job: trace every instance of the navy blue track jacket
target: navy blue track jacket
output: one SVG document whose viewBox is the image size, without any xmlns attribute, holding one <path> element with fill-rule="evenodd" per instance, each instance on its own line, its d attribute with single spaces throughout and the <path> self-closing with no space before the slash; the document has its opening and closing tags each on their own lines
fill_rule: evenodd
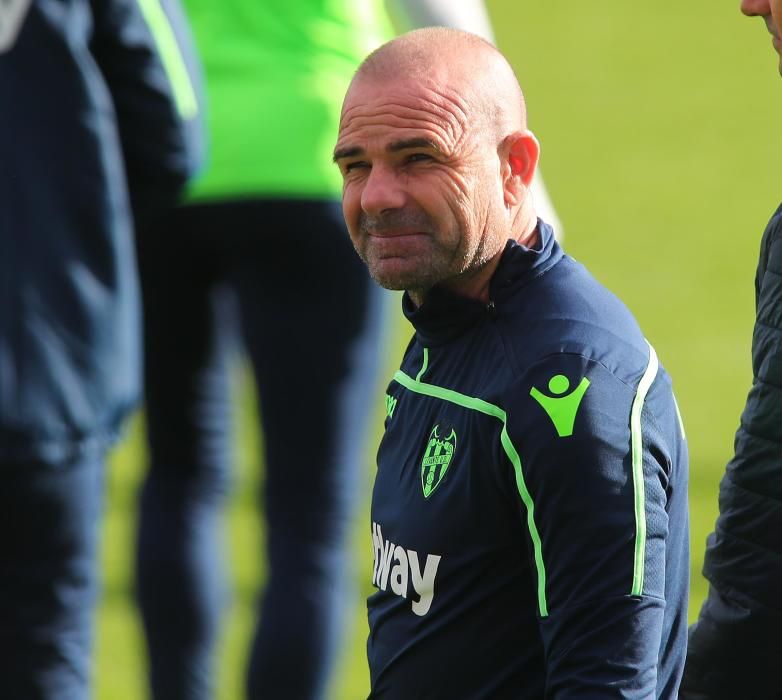
<svg viewBox="0 0 782 700">
<path fill-rule="evenodd" d="M 404 309 L 416 332 L 386 395 L 386 430 L 379 449 L 371 515 L 376 593 L 369 598 L 371 698 L 487 700 L 634 698 L 675 698 L 684 663 L 689 569 L 687 497 L 688 454 L 669 378 L 627 309 L 559 248 L 549 227 L 540 221 L 541 243 L 535 251 L 510 241 L 492 280 L 488 305 L 434 288 L 419 309 L 405 296 Z"/>
<path fill-rule="evenodd" d="M 104 448 L 116 435 L 120 423 L 139 395 L 139 319 L 131 208 L 139 220 L 172 199 L 199 162 L 198 111 L 191 69 L 183 58 L 183 32 L 174 33 L 176 14 L 166 14 L 157 2 L 145 2 L 146 18 L 137 0 L 12 0 L 10 6 L 26 6 L 19 29 L 0 51 L 0 407 L 0 460 L 65 459 L 94 448 Z"/>
</svg>

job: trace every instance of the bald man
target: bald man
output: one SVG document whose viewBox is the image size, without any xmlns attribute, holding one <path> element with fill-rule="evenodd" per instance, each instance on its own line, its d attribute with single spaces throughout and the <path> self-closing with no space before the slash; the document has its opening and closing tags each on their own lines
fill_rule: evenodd
<svg viewBox="0 0 782 700">
<path fill-rule="evenodd" d="M 782 274 L 782 208 L 780 204 L 764 231 L 755 281 L 757 315 L 752 344 L 753 380 L 735 439 L 735 453 L 720 484 L 719 515 L 714 532 L 708 538 L 703 572 L 709 583 L 708 595 L 691 630 L 681 699 L 688 700 L 782 699 L 782 604 L 782 436 L 782 288 L 779 281 Z M 782 0 L 741 0 L 743 14 L 763 18 L 782 71 Z"/>
<path fill-rule="evenodd" d="M 371 699 L 675 698 L 684 662 L 688 581 L 687 449 L 669 378 L 627 309 L 560 248 L 550 226 L 536 216 L 529 193 L 540 150 L 527 126 L 524 99 L 510 65 L 492 45 L 472 35 L 444 28 L 414 31 L 384 45 L 363 62 L 346 94 L 334 156 L 343 176 L 343 210 L 353 244 L 376 281 L 386 288 L 405 290 L 402 309 L 416 332 L 387 390 L 385 432 L 379 451 L 371 514 L 375 592 L 369 599 Z"/>
</svg>

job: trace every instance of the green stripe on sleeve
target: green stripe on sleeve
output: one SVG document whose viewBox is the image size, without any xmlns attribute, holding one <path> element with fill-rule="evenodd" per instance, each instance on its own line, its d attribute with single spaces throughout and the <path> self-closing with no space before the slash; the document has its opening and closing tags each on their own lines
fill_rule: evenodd
<svg viewBox="0 0 782 700">
<path fill-rule="evenodd" d="M 415 381 L 420 381 L 428 366 L 428 348 L 424 347 L 423 350 L 423 359 L 422 366 L 419 372 L 416 377 Z"/>
<path fill-rule="evenodd" d="M 138 0 L 139 6 L 159 51 L 162 63 L 171 84 L 173 94 L 180 116 L 185 119 L 193 119 L 198 113 L 198 105 L 194 89 L 183 57 L 169 20 L 158 0 Z"/>
<path fill-rule="evenodd" d="M 533 545 L 535 563 L 537 572 L 538 584 L 537 588 L 539 612 L 542 618 L 548 616 L 546 593 L 546 573 L 542 555 L 542 545 L 534 517 L 534 504 L 524 480 L 520 458 L 507 432 L 507 423 L 504 422 L 501 434 L 502 445 L 514 468 L 517 486 L 521 497 L 527 511 L 527 525 Z"/>
<path fill-rule="evenodd" d="M 649 359 L 647 367 L 639 383 L 632 406 L 630 419 L 631 437 L 632 470 L 634 493 L 634 503 L 636 526 L 633 577 L 631 595 L 638 596 L 642 595 L 644 582 L 646 531 L 645 490 L 643 467 L 643 440 L 641 418 L 645 398 L 658 372 L 658 360 L 655 350 L 647 341 L 649 348 Z"/>
<path fill-rule="evenodd" d="M 514 469 L 517 487 L 527 512 L 527 524 L 533 547 L 537 578 L 537 589 L 539 613 L 541 617 L 548 617 L 546 594 L 546 574 L 542 551 L 542 545 L 534 516 L 534 503 L 525 483 L 520 457 L 507 432 L 507 414 L 502 408 L 478 398 L 468 396 L 452 390 L 425 383 L 411 377 L 401 371 L 397 371 L 393 378 L 401 385 L 412 392 L 443 400 L 496 418 L 503 423 L 500 437 L 502 446 Z M 427 355 L 425 354 L 424 366 L 418 376 L 422 375 L 426 367 Z"/>
</svg>

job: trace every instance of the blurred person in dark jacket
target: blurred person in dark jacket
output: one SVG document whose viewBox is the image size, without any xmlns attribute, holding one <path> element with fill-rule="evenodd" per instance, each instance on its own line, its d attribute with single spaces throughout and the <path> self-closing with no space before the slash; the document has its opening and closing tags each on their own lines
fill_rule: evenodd
<svg viewBox="0 0 782 700">
<path fill-rule="evenodd" d="M 105 457 L 140 395 L 140 316 L 132 230 L 134 219 L 141 225 L 172 202 L 199 160 L 198 103 L 180 20 L 174 5 L 119 0 L 14 0 L 3 3 L 0 18 L 0 381 L 0 637 L 0 696 L 16 700 L 80 700 L 89 696 L 91 638 L 97 586 L 97 533 L 102 504 Z"/>
<path fill-rule="evenodd" d="M 753 381 L 735 439 L 735 453 L 720 484 L 719 513 L 714 532 L 708 539 L 703 573 L 711 584 L 697 622 L 690 629 L 688 654 L 680 697 L 686 700 L 761 700 L 782 698 L 782 598 L 782 397 L 782 205 L 771 218 L 763 235 L 755 283 L 757 316 L 752 341 Z M 782 0 L 741 0 L 741 10 L 746 16 L 762 17 L 779 58 L 779 68 L 782 75 Z"/>
</svg>

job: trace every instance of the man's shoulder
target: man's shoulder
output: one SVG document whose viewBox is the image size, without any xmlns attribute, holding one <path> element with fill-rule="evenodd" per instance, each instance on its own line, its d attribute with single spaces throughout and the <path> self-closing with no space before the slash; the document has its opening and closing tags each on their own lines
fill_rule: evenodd
<svg viewBox="0 0 782 700">
<path fill-rule="evenodd" d="M 560 355 L 576 356 L 600 364 L 625 383 L 634 383 L 649 357 L 649 347 L 637 322 L 624 303 L 590 274 L 585 267 L 569 256 L 564 256 L 559 262 L 533 282 L 509 295 L 501 308 L 499 329 L 510 360 L 519 374 L 524 374 L 532 366 L 555 363 Z"/>
<path fill-rule="evenodd" d="M 761 242 L 756 278 L 756 294 L 760 295 L 767 270 L 782 276 L 782 204 L 780 204 L 766 225 Z"/>
</svg>

